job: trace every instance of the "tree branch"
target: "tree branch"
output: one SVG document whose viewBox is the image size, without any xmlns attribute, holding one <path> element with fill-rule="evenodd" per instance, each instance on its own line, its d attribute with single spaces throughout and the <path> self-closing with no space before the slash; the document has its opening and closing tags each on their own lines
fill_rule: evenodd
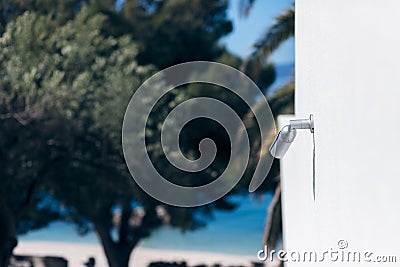
<svg viewBox="0 0 400 267">
<path fill-rule="evenodd" d="M 108 225 L 99 219 L 94 221 L 94 226 L 97 233 L 104 249 L 104 251 L 108 260 L 109 264 L 110 265 L 111 265 L 110 261 L 110 257 L 112 257 L 112 252 L 115 248 L 115 243 L 112 239 L 111 235 L 110 234 L 110 229 L 106 226 Z"/>
<path fill-rule="evenodd" d="M 41 178 L 48 173 L 50 168 L 49 166 L 52 165 L 54 166 L 55 163 L 62 160 L 64 158 L 60 157 L 56 157 L 48 162 L 48 163 L 39 170 L 36 176 L 29 185 L 25 199 L 20 206 L 17 212 L 16 213 L 16 218 L 20 218 L 35 204 L 34 199 L 35 193 L 36 193 L 40 183 L 39 183 Z"/>
<path fill-rule="evenodd" d="M 121 219 L 120 220 L 119 239 L 119 244 L 122 244 L 120 245 L 127 243 L 128 239 L 129 229 L 129 221 L 132 215 L 132 209 L 129 204 L 130 203 L 125 203 L 122 209 Z"/>
<path fill-rule="evenodd" d="M 34 196 L 35 193 L 39 183 L 39 178 L 35 178 L 31 183 L 28 189 L 25 199 L 18 210 L 16 214 L 16 216 L 18 219 L 22 217 L 33 204 Z"/>
<path fill-rule="evenodd" d="M 18 122 L 23 126 L 26 126 L 31 120 L 32 119 L 27 119 L 23 118 L 26 112 L 21 112 L 13 113 L 9 112 L 11 113 L 0 114 L 0 120 L 10 119 L 12 118 L 16 120 Z"/>
</svg>

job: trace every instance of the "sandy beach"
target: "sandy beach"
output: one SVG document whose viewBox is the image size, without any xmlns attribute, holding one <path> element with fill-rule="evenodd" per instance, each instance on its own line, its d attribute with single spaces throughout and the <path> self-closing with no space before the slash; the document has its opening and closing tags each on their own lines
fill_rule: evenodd
<svg viewBox="0 0 400 267">
<path fill-rule="evenodd" d="M 225 266 L 232 265 L 237 265 L 251 266 L 251 261 L 257 261 L 256 256 L 238 256 L 234 255 L 205 252 L 165 250 L 152 249 L 139 247 L 133 252 L 129 266 L 140 267 L 146 267 L 150 262 L 157 261 L 186 261 L 190 265 L 205 264 L 210 265 L 218 263 Z M 83 266 L 83 262 L 90 257 L 95 257 L 97 267 L 107 267 L 107 262 L 103 252 L 101 246 L 92 244 L 79 244 L 58 242 L 24 241 L 19 243 L 18 247 L 15 250 L 15 254 L 20 255 L 51 256 L 58 256 L 63 257 L 68 260 L 70 267 Z"/>
</svg>

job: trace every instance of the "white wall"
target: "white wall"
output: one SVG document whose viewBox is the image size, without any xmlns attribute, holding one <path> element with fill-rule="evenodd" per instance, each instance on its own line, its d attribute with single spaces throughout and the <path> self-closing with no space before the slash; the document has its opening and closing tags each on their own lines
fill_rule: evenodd
<svg viewBox="0 0 400 267">
<path fill-rule="evenodd" d="M 312 112 L 315 116 L 317 198 L 315 204 L 312 197 L 312 137 L 309 131 L 299 131 L 296 140 L 281 163 L 282 171 L 284 226 L 284 240 L 287 251 L 338 250 L 337 242 L 342 239 L 347 241 L 349 246 L 346 251 L 371 251 L 376 255 L 396 255 L 400 262 L 400 115 L 400 0 L 296 0 L 296 118 L 305 118 Z M 331 262 L 327 260 L 317 266 L 364 266 L 365 262 L 360 264 Z M 310 263 L 289 263 L 285 266 L 310 266 Z M 289 118 L 281 117 L 281 124 Z M 381 266 L 375 262 L 367 266 Z M 385 265 L 396 266 L 400 263 Z"/>
</svg>

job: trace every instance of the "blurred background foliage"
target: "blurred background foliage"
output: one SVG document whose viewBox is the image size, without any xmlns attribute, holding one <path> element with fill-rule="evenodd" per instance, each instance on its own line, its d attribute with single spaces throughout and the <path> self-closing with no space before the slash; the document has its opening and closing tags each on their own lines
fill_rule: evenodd
<svg viewBox="0 0 400 267">
<path fill-rule="evenodd" d="M 93 230 L 98 234 L 110 267 L 127 267 L 132 250 L 142 238 L 146 237 L 163 224 L 168 224 L 186 231 L 204 226 L 215 210 L 233 210 L 237 205 L 224 198 L 205 206 L 194 208 L 180 208 L 162 204 L 145 194 L 131 179 L 123 158 L 121 144 L 121 129 L 124 112 L 131 96 L 144 80 L 159 70 L 179 63 L 196 60 L 216 61 L 240 69 L 250 76 L 266 95 L 276 76 L 274 65 L 267 58 L 281 43 L 294 34 L 294 10 L 288 10 L 278 17 L 275 23 L 255 45 L 253 54 L 245 60 L 231 53 L 218 41 L 232 31 L 232 23 L 227 16 L 228 1 L 224 0 L 134 0 L 119 2 L 108 0 L 62 0 L 58 1 L 38 0 L 5 0 L 0 3 L 0 254 L 0 266 L 5 267 L 16 245 L 18 235 L 47 225 L 54 220 L 65 220 L 76 223 L 78 231 L 83 234 Z M 175 106 L 192 97 L 209 96 L 222 100 L 234 109 L 247 125 L 252 145 L 252 159 L 244 178 L 230 194 L 246 194 L 251 172 L 260 150 L 259 132 L 248 106 L 227 91 L 210 85 L 191 84 L 177 88 L 160 100 L 148 121 L 146 138 L 150 159 L 168 176 L 179 176 L 188 185 L 197 185 L 189 175 L 176 172 L 175 168 L 166 162 L 160 146 L 159 129 L 164 118 Z M 182 151 L 190 157 L 198 156 L 198 142 L 206 136 L 218 141 L 219 152 L 215 162 L 201 176 L 203 183 L 210 181 L 223 171 L 230 156 L 230 144 L 226 134 L 218 124 L 199 119 L 194 121 L 181 134 Z M 279 169 L 276 161 L 260 192 L 276 191 L 270 212 L 273 219 L 268 225 L 265 240 L 276 246 L 281 234 L 280 208 Z M 275 115 L 293 112 L 294 81 L 270 96 L 270 105 Z M 245 15 L 249 13 L 254 1 L 242 1 L 241 8 Z"/>
</svg>

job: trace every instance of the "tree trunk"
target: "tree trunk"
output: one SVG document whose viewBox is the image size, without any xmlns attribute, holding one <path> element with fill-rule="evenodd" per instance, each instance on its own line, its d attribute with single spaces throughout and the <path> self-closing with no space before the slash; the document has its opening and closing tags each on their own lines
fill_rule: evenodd
<svg viewBox="0 0 400 267">
<path fill-rule="evenodd" d="M 16 225 L 15 216 L 7 205 L 4 199 L 0 197 L 0 267 L 7 267 L 11 256 L 13 251 L 17 244 L 16 231 Z"/>
<path fill-rule="evenodd" d="M 276 188 L 274 196 L 268 208 L 267 221 L 265 228 L 263 242 L 267 246 L 272 249 L 276 249 L 277 244 L 281 241 L 282 237 L 282 221 L 281 198 L 281 189 L 280 184 Z"/>
<path fill-rule="evenodd" d="M 104 247 L 105 252 L 108 261 L 109 267 L 128 267 L 130 258 L 130 253 L 131 255 L 132 250 L 127 248 L 127 247 L 120 246 L 117 244 L 113 244 L 113 246 L 108 248 Z"/>
<path fill-rule="evenodd" d="M 133 249 L 137 243 L 132 241 L 130 242 L 118 243 L 112 240 L 109 229 L 106 225 L 98 222 L 95 222 L 94 224 L 97 232 L 102 244 L 109 266 L 110 267 L 128 267 L 131 253 L 132 253 Z"/>
</svg>

